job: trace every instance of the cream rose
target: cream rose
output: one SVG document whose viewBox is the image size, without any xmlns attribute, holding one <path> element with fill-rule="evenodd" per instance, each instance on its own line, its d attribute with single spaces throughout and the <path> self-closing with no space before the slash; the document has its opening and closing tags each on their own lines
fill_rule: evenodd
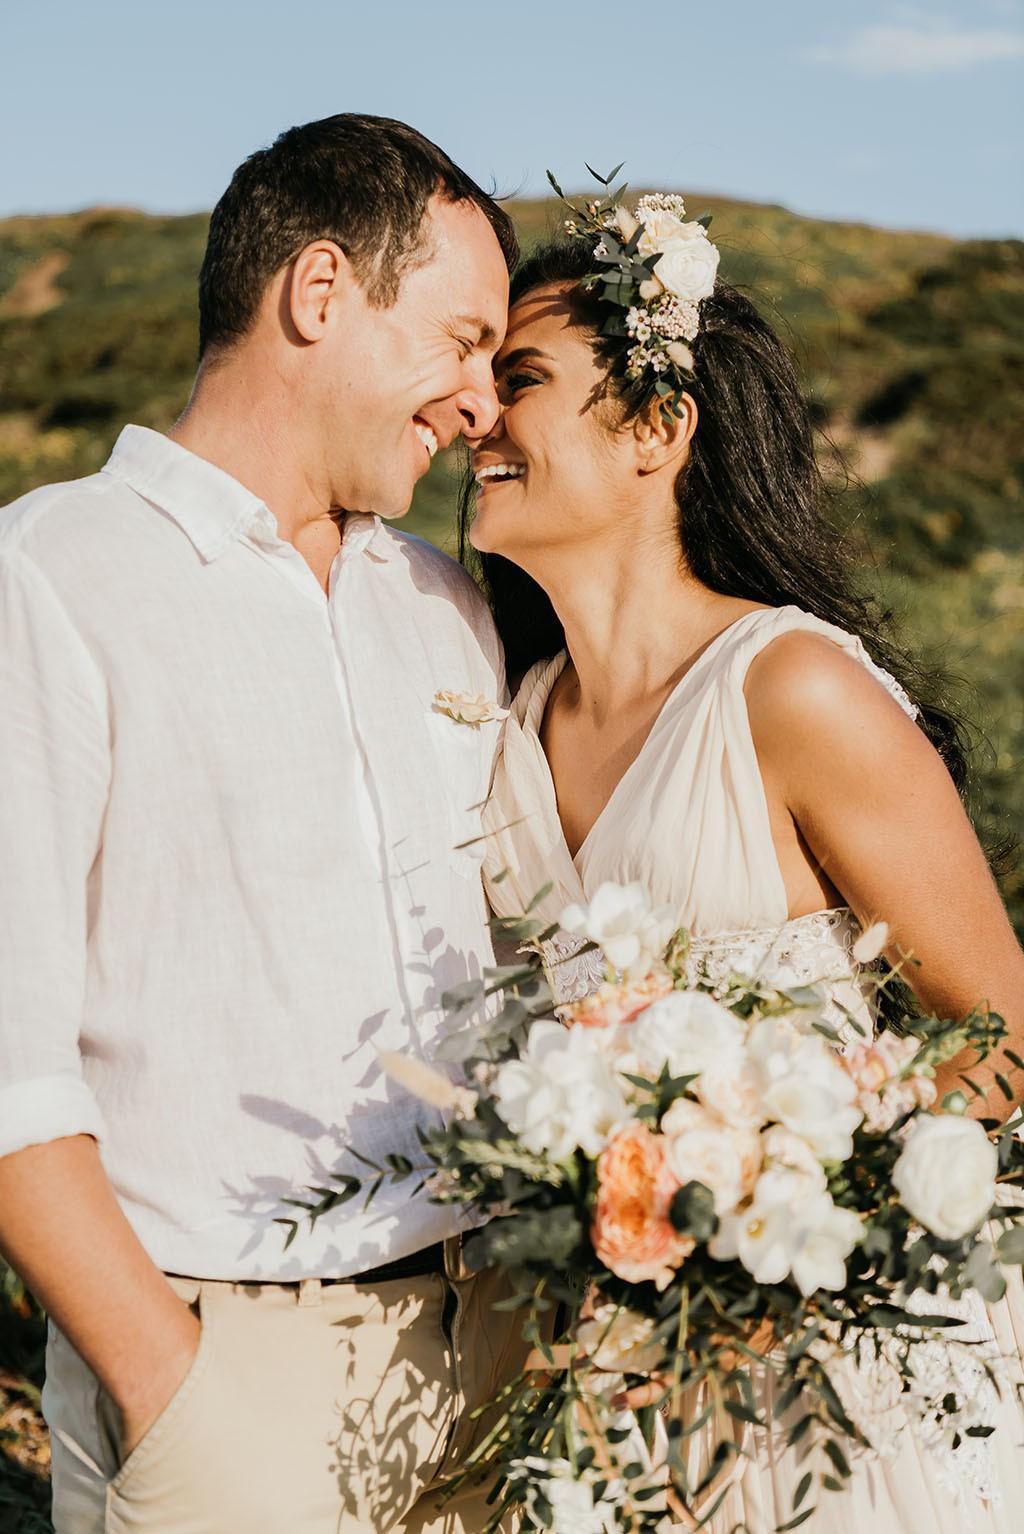
<svg viewBox="0 0 1024 1534">
<path fill-rule="evenodd" d="M 718 248 L 708 239 L 704 226 L 696 222 L 684 222 L 670 211 L 644 211 L 643 221 L 644 229 L 638 242 L 638 252 L 644 256 L 661 255 L 654 269 L 661 286 L 676 297 L 697 301 L 709 296 L 713 291 L 719 260 Z"/>
<path fill-rule="evenodd" d="M 682 1187 L 693 1181 L 703 1184 L 713 1195 L 715 1211 L 720 1217 L 733 1211 L 744 1196 L 744 1167 L 739 1148 L 733 1136 L 725 1126 L 693 1129 L 666 1140 L 666 1161 Z"/>
<path fill-rule="evenodd" d="M 705 1069 L 696 1085 L 697 1094 L 704 1105 L 732 1127 L 747 1129 L 759 1129 L 768 1117 L 764 1107 L 760 1074 L 754 1064 L 747 1060 L 734 1060 L 710 1065 Z"/>
<path fill-rule="evenodd" d="M 982 1223 L 994 1202 L 998 1157 L 996 1148 L 977 1121 L 949 1114 L 922 1117 L 914 1122 L 904 1148 L 893 1170 L 893 1182 L 904 1206 L 917 1222 L 943 1240 L 957 1240 L 973 1231 Z"/>
</svg>

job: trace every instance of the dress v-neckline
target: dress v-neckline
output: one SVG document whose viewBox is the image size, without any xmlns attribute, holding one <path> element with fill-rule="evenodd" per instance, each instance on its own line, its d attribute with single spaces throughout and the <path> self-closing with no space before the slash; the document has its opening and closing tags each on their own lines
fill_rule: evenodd
<svg viewBox="0 0 1024 1534">
<path fill-rule="evenodd" d="M 580 884 L 583 878 L 581 861 L 619 794 L 647 751 L 669 709 L 682 689 L 718 648 L 724 639 L 741 625 L 762 614 L 779 612 L 779 608 L 761 607 L 753 609 L 727 625 L 712 638 L 675 684 L 659 709 L 639 750 L 620 776 L 575 853 L 570 851 L 559 813 L 557 791 L 550 765 L 541 738 L 543 722 L 552 689 L 569 662 L 568 650 L 563 649 L 543 667 L 527 702 L 524 723 L 533 731 L 542 761 L 553 813 L 560 832 L 562 845 Z M 537 707 L 536 694 L 538 685 L 543 685 L 544 690 Z"/>
</svg>

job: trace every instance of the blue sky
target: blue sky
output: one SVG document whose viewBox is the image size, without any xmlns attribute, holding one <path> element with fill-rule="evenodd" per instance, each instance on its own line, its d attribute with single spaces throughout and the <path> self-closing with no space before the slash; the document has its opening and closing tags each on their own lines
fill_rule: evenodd
<svg viewBox="0 0 1024 1534">
<path fill-rule="evenodd" d="M 322 0 L 312 8 L 262 0 L 3 0 L 0 16 L 4 63 L 0 96 L 0 214 L 67 210 L 102 202 L 178 212 L 211 207 L 240 159 L 288 125 L 344 109 L 404 117 L 437 141 L 474 176 L 505 191 L 541 192 L 549 164 L 568 187 L 585 185 L 584 160 L 604 168 L 623 158 L 633 184 L 685 187 L 780 203 L 809 214 L 971 235 L 1024 234 L 1024 0 L 944 0 L 908 5 L 876 0 L 662 0 L 647 6 L 604 0 L 431 0 Z"/>
</svg>

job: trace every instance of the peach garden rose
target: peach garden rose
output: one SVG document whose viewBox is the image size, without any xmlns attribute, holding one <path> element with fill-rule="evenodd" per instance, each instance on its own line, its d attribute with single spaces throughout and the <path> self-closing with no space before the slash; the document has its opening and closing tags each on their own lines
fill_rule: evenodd
<svg viewBox="0 0 1024 1534">
<path fill-rule="evenodd" d="M 592 1224 L 592 1237 L 597 1258 L 619 1277 L 628 1282 L 653 1281 L 660 1290 L 670 1284 L 675 1270 L 694 1248 L 693 1238 L 681 1236 L 671 1224 L 668 1213 L 672 1197 L 680 1186 L 665 1157 L 664 1141 L 639 1123 L 629 1124 L 612 1136 L 598 1160 L 598 1196 Z"/>
</svg>

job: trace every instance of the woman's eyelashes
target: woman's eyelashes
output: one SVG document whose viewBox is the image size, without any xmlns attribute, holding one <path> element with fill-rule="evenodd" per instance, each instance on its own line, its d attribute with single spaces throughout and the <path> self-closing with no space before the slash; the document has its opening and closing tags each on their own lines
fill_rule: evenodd
<svg viewBox="0 0 1024 1534">
<path fill-rule="evenodd" d="M 502 381 L 505 392 L 511 397 L 523 389 L 543 382 L 540 378 L 535 375 L 521 372 L 513 372 L 505 375 Z"/>
</svg>

